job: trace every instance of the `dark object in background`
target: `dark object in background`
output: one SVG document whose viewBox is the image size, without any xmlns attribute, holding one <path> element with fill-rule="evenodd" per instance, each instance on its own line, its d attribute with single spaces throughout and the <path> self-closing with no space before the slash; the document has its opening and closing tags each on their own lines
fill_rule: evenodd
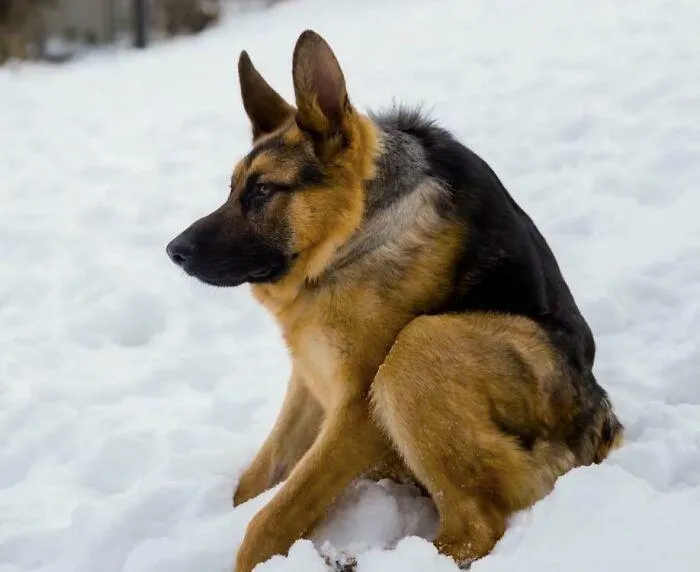
<svg viewBox="0 0 700 572">
<path fill-rule="evenodd" d="M 0 66 L 10 59 L 17 59 L 21 60 L 42 58 L 44 54 L 45 39 L 45 27 L 42 15 L 42 8 L 55 5 L 55 0 L 0 0 Z"/>
<path fill-rule="evenodd" d="M 135 27 L 134 34 L 134 43 L 135 47 L 142 49 L 146 47 L 148 42 L 148 17 L 147 0 L 134 0 L 134 23 Z"/>
<path fill-rule="evenodd" d="M 220 19 L 221 8 L 219 0 L 162 0 L 162 9 L 164 10 L 165 22 L 165 29 L 168 36 L 174 36 L 182 33 L 187 34 L 195 34 L 200 32 L 209 27 Z"/>
</svg>

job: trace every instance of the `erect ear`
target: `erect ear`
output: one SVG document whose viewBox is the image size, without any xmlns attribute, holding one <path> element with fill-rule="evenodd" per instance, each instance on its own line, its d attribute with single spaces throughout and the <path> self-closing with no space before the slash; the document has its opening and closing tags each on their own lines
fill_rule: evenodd
<svg viewBox="0 0 700 572">
<path fill-rule="evenodd" d="M 325 139 L 335 134 L 344 132 L 351 109 L 347 94 L 344 76 L 336 57 L 327 42 L 319 34 L 307 29 L 298 38 L 293 57 L 293 79 L 297 109 L 297 122 L 300 128 L 319 138 Z"/>
<path fill-rule="evenodd" d="M 254 67 L 248 54 L 244 49 L 239 56 L 238 69 L 243 105 L 252 125 L 253 136 L 254 140 L 263 135 L 274 131 L 293 115 L 295 109 L 284 100 L 265 80 Z"/>
</svg>

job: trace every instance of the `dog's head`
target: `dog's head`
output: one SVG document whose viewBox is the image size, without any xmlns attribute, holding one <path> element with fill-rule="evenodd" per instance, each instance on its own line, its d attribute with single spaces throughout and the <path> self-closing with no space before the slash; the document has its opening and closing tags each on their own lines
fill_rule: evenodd
<svg viewBox="0 0 700 572">
<path fill-rule="evenodd" d="M 294 272 L 306 278 L 319 276 L 333 252 L 360 225 L 363 209 L 363 182 L 370 174 L 374 145 L 371 124 L 350 105 L 342 71 L 330 47 L 317 33 L 306 31 L 299 37 L 294 51 L 292 71 L 296 105 L 289 105 L 258 73 L 245 51 L 241 53 L 238 66 L 243 105 L 252 125 L 253 148 L 236 166 L 233 172 L 228 200 L 215 211 L 195 222 L 167 245 L 167 252 L 171 260 L 189 274 L 209 284 L 220 286 L 235 286 L 245 283 L 273 283 Z"/>
</svg>

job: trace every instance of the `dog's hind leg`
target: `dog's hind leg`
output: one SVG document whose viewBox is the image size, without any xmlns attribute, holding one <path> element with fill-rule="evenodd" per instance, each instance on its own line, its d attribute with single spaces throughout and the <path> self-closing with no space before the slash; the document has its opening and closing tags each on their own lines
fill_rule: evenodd
<svg viewBox="0 0 700 572">
<path fill-rule="evenodd" d="M 323 417 L 322 408 L 309 392 L 298 375 L 293 373 L 289 383 L 281 410 L 271 432 L 250 466 L 243 472 L 233 499 L 233 505 L 237 506 L 274 486 L 286 478 L 300 459 L 311 446 L 319 432 Z"/>
<path fill-rule="evenodd" d="M 531 322 L 509 317 L 457 315 L 417 318 L 401 332 L 376 376 L 371 389 L 373 413 L 403 456 L 407 465 L 430 493 L 438 509 L 441 522 L 435 543 L 439 550 L 464 565 L 489 553 L 505 531 L 507 519 L 513 512 L 528 507 L 552 489 L 555 479 L 573 465 L 574 457 L 565 445 L 540 438 L 554 414 L 548 405 L 551 388 L 557 385 L 557 361 L 542 332 Z"/>
</svg>

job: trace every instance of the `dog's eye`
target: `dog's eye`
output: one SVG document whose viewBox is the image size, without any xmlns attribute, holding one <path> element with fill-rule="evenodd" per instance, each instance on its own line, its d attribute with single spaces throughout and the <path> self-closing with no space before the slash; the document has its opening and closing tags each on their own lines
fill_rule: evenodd
<svg viewBox="0 0 700 572">
<path fill-rule="evenodd" d="M 279 188 L 279 185 L 268 182 L 256 182 L 256 183 L 249 185 L 243 193 L 240 200 L 245 212 L 251 208 L 258 209 L 263 207 L 269 198 L 273 196 Z"/>
<path fill-rule="evenodd" d="M 271 195 L 274 191 L 273 187 L 269 183 L 260 182 L 255 185 L 254 189 L 254 194 L 256 198 L 265 198 Z"/>
</svg>

